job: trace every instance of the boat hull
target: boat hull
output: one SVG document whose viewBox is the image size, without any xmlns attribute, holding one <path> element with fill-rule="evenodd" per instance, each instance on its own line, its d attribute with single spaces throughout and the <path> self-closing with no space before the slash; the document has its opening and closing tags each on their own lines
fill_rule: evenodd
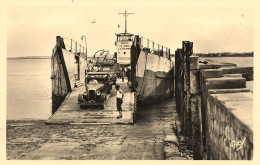
<svg viewBox="0 0 260 165">
<path fill-rule="evenodd" d="M 77 82 L 79 81 L 84 82 L 85 78 L 85 74 L 86 62 L 84 54 L 80 53 L 73 53 L 67 50 L 66 49 L 62 38 L 58 36 L 57 39 L 56 44 L 53 50 L 51 61 L 51 71 L 52 77 L 51 75 L 52 83 L 52 110 L 53 114 L 56 111 L 67 95 L 69 93 L 75 88 Z"/>
<path fill-rule="evenodd" d="M 147 53 L 143 51 L 140 51 L 140 53 L 136 66 L 136 75 L 135 82 L 136 88 L 137 98 L 139 105 L 142 104 L 151 104 L 160 102 L 169 98 L 173 96 L 174 90 L 174 67 L 173 62 L 169 59 L 168 58 L 151 53 Z"/>
</svg>

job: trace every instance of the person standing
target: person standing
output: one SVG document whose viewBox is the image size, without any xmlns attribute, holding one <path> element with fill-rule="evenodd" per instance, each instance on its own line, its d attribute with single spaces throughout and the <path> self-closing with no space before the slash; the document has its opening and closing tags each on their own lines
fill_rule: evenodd
<svg viewBox="0 0 260 165">
<path fill-rule="evenodd" d="M 97 72 L 98 69 L 96 65 L 95 64 L 93 68 L 94 72 Z"/>
<path fill-rule="evenodd" d="M 126 71 L 126 75 L 128 79 L 128 83 L 130 80 L 130 76 L 131 72 L 130 74 L 131 71 L 129 66 Z"/>
<path fill-rule="evenodd" d="M 118 85 L 116 85 L 116 92 L 117 90 L 116 97 L 117 109 L 119 113 L 119 116 L 117 116 L 117 119 L 122 118 L 122 109 L 121 104 L 122 106 L 124 94 L 120 88 L 120 86 Z"/>
<path fill-rule="evenodd" d="M 124 82 L 124 78 L 125 72 L 124 74 L 125 70 L 123 65 L 122 67 L 122 82 Z"/>
</svg>

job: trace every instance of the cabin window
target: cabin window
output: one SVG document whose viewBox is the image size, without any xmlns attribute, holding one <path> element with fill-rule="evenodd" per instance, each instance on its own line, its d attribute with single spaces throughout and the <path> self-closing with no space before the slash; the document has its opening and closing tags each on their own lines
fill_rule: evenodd
<svg viewBox="0 0 260 165">
<path fill-rule="evenodd" d="M 118 36 L 117 42 L 118 41 L 132 41 L 132 37 L 130 36 Z"/>
</svg>

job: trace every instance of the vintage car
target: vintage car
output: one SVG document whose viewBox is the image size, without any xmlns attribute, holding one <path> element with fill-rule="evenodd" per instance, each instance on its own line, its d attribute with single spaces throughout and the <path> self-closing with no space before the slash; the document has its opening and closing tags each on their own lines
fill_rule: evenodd
<svg viewBox="0 0 260 165">
<path fill-rule="evenodd" d="M 108 72 L 110 75 L 110 82 L 114 85 L 116 85 L 117 78 L 116 73 L 114 70 L 114 64 L 101 64 L 101 72 Z"/>
<path fill-rule="evenodd" d="M 81 108 L 83 108 L 91 106 L 100 106 L 103 108 L 104 108 L 107 97 L 107 94 L 110 94 L 112 87 L 111 83 L 110 82 L 110 76 L 108 72 L 89 72 L 86 76 L 85 82 L 85 86 L 86 90 L 83 94 L 79 94 L 78 98 L 78 102 L 79 102 Z"/>
</svg>

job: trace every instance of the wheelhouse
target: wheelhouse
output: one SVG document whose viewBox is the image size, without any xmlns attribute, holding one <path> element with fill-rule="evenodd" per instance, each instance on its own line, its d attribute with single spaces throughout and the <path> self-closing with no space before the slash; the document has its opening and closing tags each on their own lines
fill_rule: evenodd
<svg viewBox="0 0 260 165">
<path fill-rule="evenodd" d="M 120 34 L 116 34 L 117 38 L 116 42 L 117 52 L 116 51 L 117 57 L 117 63 L 122 64 L 130 64 L 131 48 L 133 41 L 133 37 L 134 35 L 130 33 L 118 33 Z"/>
</svg>

